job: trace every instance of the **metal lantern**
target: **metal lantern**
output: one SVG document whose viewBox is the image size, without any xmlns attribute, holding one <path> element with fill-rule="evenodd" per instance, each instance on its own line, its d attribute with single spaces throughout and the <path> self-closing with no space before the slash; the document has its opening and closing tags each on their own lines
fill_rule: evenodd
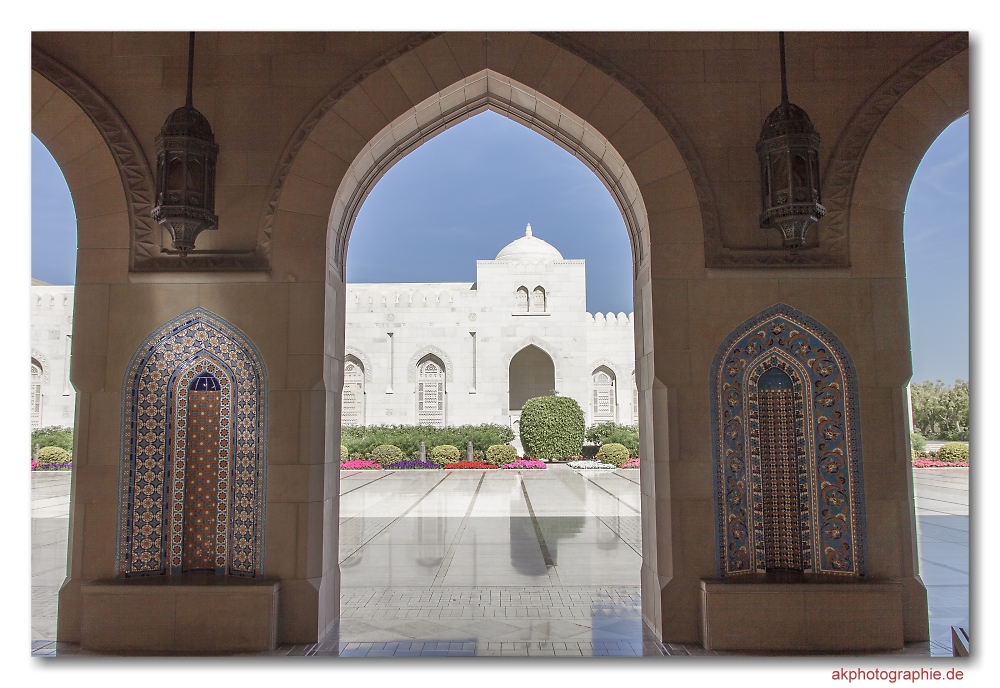
<svg viewBox="0 0 1000 688">
<path fill-rule="evenodd" d="M 825 215 L 825 208 L 821 204 L 819 166 L 819 136 L 805 111 L 788 100 L 785 67 L 784 34 L 779 33 L 781 71 L 782 101 L 765 120 L 756 149 L 760 163 L 762 191 L 762 211 L 759 219 L 761 228 L 775 228 L 781 231 L 784 246 L 794 251 L 805 243 L 805 237 L 809 228 Z"/>
<path fill-rule="evenodd" d="M 151 213 L 153 219 L 168 229 L 172 238 L 172 245 L 182 256 L 194 249 L 196 238 L 201 231 L 217 229 L 218 219 L 214 212 L 216 163 L 219 147 L 215 144 L 212 129 L 206 118 L 192 106 L 192 88 L 194 45 L 194 32 L 190 36 L 186 103 L 168 116 L 156 140 L 157 154 L 156 177 L 156 203 Z"/>
</svg>

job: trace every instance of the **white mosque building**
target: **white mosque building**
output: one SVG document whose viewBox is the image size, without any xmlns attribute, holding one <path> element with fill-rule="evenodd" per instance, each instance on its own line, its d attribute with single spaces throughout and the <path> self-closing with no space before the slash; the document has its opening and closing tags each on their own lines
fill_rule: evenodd
<svg viewBox="0 0 1000 688">
<path fill-rule="evenodd" d="M 636 425 L 638 416 L 632 314 L 586 313 L 585 260 L 566 260 L 556 248 L 533 235 L 529 224 L 524 235 L 503 248 L 493 260 L 477 260 L 477 280 L 473 283 L 422 283 L 348 284 L 345 374 L 342 421 L 346 425 L 402 424 L 453 425 L 493 422 L 516 426 L 524 400 L 554 392 L 576 399 L 585 413 L 587 425 L 609 421 Z M 51 285 L 33 279 L 31 319 L 32 429 L 56 424 L 72 426 L 75 396 L 68 374 L 73 310 L 73 287 Z"/>
<path fill-rule="evenodd" d="M 69 370 L 72 330 L 74 287 L 54 285 L 33 279 L 31 289 L 30 320 L 31 364 L 31 430 L 52 426 L 74 426 L 75 391 L 70 383 Z"/>
<path fill-rule="evenodd" d="M 516 425 L 525 400 L 554 392 L 576 399 L 585 413 L 587 424 L 610 421 L 635 425 L 638 419 L 633 314 L 589 314 L 586 310 L 585 260 L 566 260 L 556 248 L 533 234 L 529 224 L 524 235 L 503 248 L 493 260 L 477 260 L 477 278 L 475 283 L 439 283 L 349 284 L 347 288 L 345 381 L 343 393 L 343 424 L 348 425 L 399 424 L 454 425 L 489 422 Z"/>
</svg>

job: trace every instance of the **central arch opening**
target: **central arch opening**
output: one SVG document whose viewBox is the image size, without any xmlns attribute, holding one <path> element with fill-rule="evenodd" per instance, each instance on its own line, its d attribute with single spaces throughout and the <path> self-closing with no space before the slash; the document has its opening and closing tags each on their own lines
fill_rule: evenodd
<svg viewBox="0 0 1000 688">
<path fill-rule="evenodd" d="M 443 242 L 427 231 L 391 280 L 354 282 L 351 265 L 369 266 L 393 254 L 395 244 L 413 243 L 413 224 L 378 236 L 376 250 L 347 253 L 348 239 L 377 184 L 392 180 L 391 166 L 439 134 L 472 117 L 523 125 L 574 155 L 575 164 L 608 192 L 607 205 L 624 220 L 632 261 L 618 272 L 635 295 L 648 278 L 646 212 L 634 178 L 614 148 L 590 125 L 552 100 L 486 69 L 434 95 L 384 128 L 356 157 L 338 191 L 329 222 L 328 275 L 336 293 L 344 293 L 345 338 L 336 343 L 343 355 L 342 455 L 340 519 L 341 615 L 337 640 L 440 640 L 485 642 L 529 638 L 556 642 L 583 635 L 641 642 L 653 637 L 641 618 L 639 582 L 642 559 L 639 470 L 604 464 L 602 471 L 569 466 L 582 449 L 517 469 L 493 465 L 480 469 L 448 468 L 444 444 L 452 445 L 462 460 L 484 461 L 494 440 L 482 440 L 469 427 L 506 430 L 520 462 L 534 458 L 518 437 L 520 414 L 528 400 L 557 395 L 575 404 L 581 425 L 616 425 L 637 437 L 645 376 L 637 365 L 635 320 L 628 302 L 591 315 L 590 272 L 613 271 L 599 255 L 581 261 L 579 232 L 550 215 L 535 226 L 491 223 L 493 188 L 482 190 L 483 202 L 465 227 L 489 227 L 501 249 L 480 252 L 468 282 L 449 281 L 435 261 L 448 260 L 447 245 L 464 241 L 457 230 Z M 451 621 L 417 636 L 393 621 L 372 629 L 371 600 L 404 617 L 415 594 Z M 474 621 L 482 601 L 495 608 L 492 627 Z M 612 610 L 621 624 L 609 632 L 607 611 Z M 392 462 L 378 459 L 383 451 L 397 451 Z M 372 447 L 375 442 L 400 445 L 391 450 Z M 529 622 L 516 610 L 532 607 Z M 580 622 L 555 622 L 568 613 Z M 383 465 L 362 471 L 365 460 Z M 537 142 L 572 160 L 541 138 Z"/>
<path fill-rule="evenodd" d="M 511 360 L 509 368 L 509 407 L 511 411 L 520 411 L 527 400 L 536 397 L 548 396 L 556 389 L 554 364 L 551 357 L 546 352 L 534 345 L 529 345 L 519 351 Z"/>
</svg>

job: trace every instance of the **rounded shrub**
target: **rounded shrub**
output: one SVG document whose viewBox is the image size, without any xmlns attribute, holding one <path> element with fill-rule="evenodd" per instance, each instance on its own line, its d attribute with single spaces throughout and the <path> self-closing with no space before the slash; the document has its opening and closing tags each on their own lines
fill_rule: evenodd
<svg viewBox="0 0 1000 688">
<path fill-rule="evenodd" d="M 964 462 L 969 462 L 969 447 L 966 443 L 952 442 L 943 445 L 939 450 L 937 456 L 937 460 L 949 463 Z"/>
<path fill-rule="evenodd" d="M 517 456 L 516 449 L 512 446 L 508 444 L 498 444 L 490 446 L 487 450 L 485 458 L 487 462 L 493 465 L 502 465 L 511 463 L 517 460 Z"/>
<path fill-rule="evenodd" d="M 445 444 L 436 446 L 431 450 L 429 458 L 434 463 L 442 466 L 459 462 L 461 455 L 459 450 L 456 446 Z"/>
<path fill-rule="evenodd" d="M 71 453 L 62 448 L 57 446 L 47 446 L 41 448 L 38 453 L 38 464 L 43 465 L 67 463 L 71 462 Z"/>
<path fill-rule="evenodd" d="M 551 396 L 533 398 L 524 402 L 520 419 L 520 437 L 526 456 L 539 459 L 548 459 L 570 457 L 577 457 L 581 455 L 585 428 L 584 415 L 578 403 L 571 397 Z"/>
<path fill-rule="evenodd" d="M 631 457 L 637 457 L 639 450 L 639 435 L 637 426 L 622 425 L 612 422 L 605 422 L 589 427 L 585 434 L 585 439 L 593 444 L 600 445 L 611 443 L 617 443 L 626 447 Z"/>
<path fill-rule="evenodd" d="M 346 446 L 342 444 L 340 447 L 340 460 L 342 464 L 349 459 L 349 455 L 348 450 Z"/>
<path fill-rule="evenodd" d="M 927 442 L 926 438 L 920 433 L 915 431 L 910 434 L 911 442 L 911 447 L 914 452 L 921 452 L 925 451 Z"/>
<path fill-rule="evenodd" d="M 606 443 L 601 446 L 597 454 L 597 460 L 603 463 L 611 464 L 620 468 L 629 460 L 629 449 L 620 443 Z"/>
<path fill-rule="evenodd" d="M 371 452 L 369 458 L 384 467 L 390 464 L 401 461 L 404 458 L 402 450 L 393 445 L 383 444 L 374 448 Z"/>
</svg>

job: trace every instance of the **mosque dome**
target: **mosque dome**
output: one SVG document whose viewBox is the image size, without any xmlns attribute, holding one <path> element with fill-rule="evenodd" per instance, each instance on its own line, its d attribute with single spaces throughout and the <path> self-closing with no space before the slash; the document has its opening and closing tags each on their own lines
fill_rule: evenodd
<svg viewBox="0 0 1000 688">
<path fill-rule="evenodd" d="M 534 262 L 544 261 L 563 260 L 562 254 L 552 245 L 532 235 L 531 225 L 528 223 L 524 236 L 515 240 L 503 248 L 496 256 L 495 260 Z"/>
</svg>

